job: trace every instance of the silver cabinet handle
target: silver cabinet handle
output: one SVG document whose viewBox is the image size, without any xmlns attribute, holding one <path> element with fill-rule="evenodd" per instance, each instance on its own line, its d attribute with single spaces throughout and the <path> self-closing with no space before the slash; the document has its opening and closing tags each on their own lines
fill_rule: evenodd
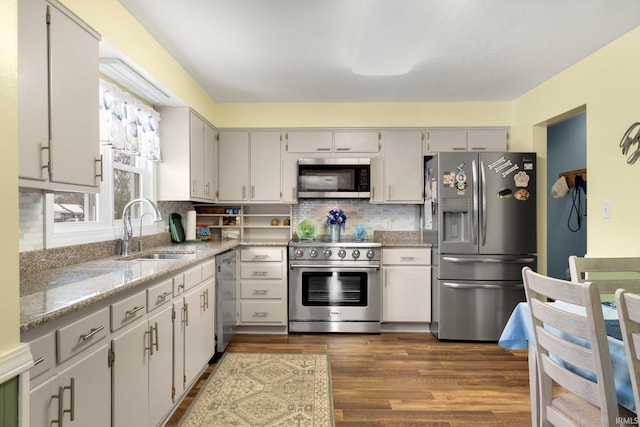
<svg viewBox="0 0 640 427">
<path fill-rule="evenodd" d="M 245 200 L 246 196 L 246 187 L 244 184 L 242 187 L 242 200 Z"/>
<path fill-rule="evenodd" d="M 339 148 L 336 148 L 336 151 L 350 151 L 350 148 L 348 147 L 341 148 L 343 147 Z"/>
<path fill-rule="evenodd" d="M 63 426 L 64 405 L 63 404 L 64 391 L 64 387 L 60 386 L 58 389 L 58 394 L 56 395 L 52 395 L 52 399 L 58 399 L 58 419 L 52 420 L 51 419 L 51 424 L 57 424 L 61 427 Z"/>
<path fill-rule="evenodd" d="M 149 346 L 144 349 L 149 351 L 150 356 L 152 356 L 154 352 L 154 345 L 156 351 L 159 351 L 158 344 L 158 325 L 156 321 L 153 326 L 149 326 L 149 330 L 145 331 L 145 335 L 149 334 Z"/>
<path fill-rule="evenodd" d="M 267 312 L 254 312 L 254 317 L 267 317 L 269 313 Z"/>
<path fill-rule="evenodd" d="M 163 300 L 167 298 L 168 296 L 172 295 L 172 292 L 171 292 L 167 291 L 169 292 L 165 292 L 162 294 L 158 295 L 157 299 L 162 301 Z"/>
<path fill-rule="evenodd" d="M 408 257 L 404 256 L 399 258 L 402 260 L 407 261 L 414 261 L 415 259 L 415 257 Z"/>
<path fill-rule="evenodd" d="M 126 311 L 125 314 L 126 317 L 131 316 L 143 309 L 146 307 L 143 305 L 140 306 L 135 306 L 131 309 Z"/>
<path fill-rule="evenodd" d="M 269 259 L 269 255 L 265 254 L 255 254 L 253 257 L 254 260 L 262 260 Z"/>
<path fill-rule="evenodd" d="M 50 182 L 52 179 L 52 165 L 51 167 L 52 162 L 51 147 L 50 148 L 51 142 L 50 140 L 48 144 L 50 145 L 41 147 L 41 151 L 47 150 L 47 163 L 40 168 L 43 169 L 47 169 L 49 180 Z"/>
<path fill-rule="evenodd" d="M 256 276 L 263 277 L 268 275 L 268 272 L 266 271 L 255 271 L 251 274 L 254 276 Z"/>
<path fill-rule="evenodd" d="M 251 198 L 254 199 L 255 197 L 255 187 L 253 184 L 251 187 Z"/>
<path fill-rule="evenodd" d="M 455 283 L 445 282 L 441 285 L 446 288 L 455 289 L 505 289 L 509 290 L 518 289 L 523 289 L 524 287 L 523 283 L 517 284 L 508 285 L 490 284 L 485 284 L 473 283 L 469 284 L 463 283 Z"/>
<path fill-rule="evenodd" d="M 40 357 L 34 361 L 34 366 L 36 366 L 45 361 L 45 358 L 44 357 Z"/>
<path fill-rule="evenodd" d="M 253 291 L 253 295 L 266 295 L 268 294 L 268 290 L 265 289 L 265 290 L 256 289 Z"/>
<path fill-rule="evenodd" d="M 204 297 L 204 308 L 206 311 L 209 307 L 209 289 L 205 289 L 203 293 Z"/>
<path fill-rule="evenodd" d="M 330 148 L 324 148 L 318 147 L 320 148 L 316 148 L 316 151 L 330 151 Z"/>
<path fill-rule="evenodd" d="M 183 309 L 183 321 L 185 324 L 185 326 L 189 326 L 188 315 L 188 305 L 189 304 L 185 303 Z"/>
<path fill-rule="evenodd" d="M 100 178 L 100 182 L 104 181 L 103 180 L 103 157 L 101 154 L 100 157 L 94 160 L 95 163 L 100 163 L 100 170 L 99 174 L 97 174 L 96 173 L 95 178 Z"/>
<path fill-rule="evenodd" d="M 154 329 L 155 341 L 154 343 L 156 351 L 159 351 L 159 340 L 158 329 L 158 325 L 156 321 L 155 324 Z"/>
<path fill-rule="evenodd" d="M 531 263 L 536 260 L 532 257 L 522 257 L 506 258 L 502 259 L 498 258 L 490 258 L 476 259 L 455 257 L 445 256 L 442 260 L 454 263 Z"/>
<path fill-rule="evenodd" d="M 63 417 L 65 412 L 70 414 L 70 421 L 74 421 L 75 417 L 75 382 L 74 377 L 71 377 L 69 386 L 65 386 L 64 389 L 66 389 L 70 390 L 70 409 L 66 410 L 63 410 Z"/>
<path fill-rule="evenodd" d="M 80 335 L 80 341 L 84 342 L 88 340 L 98 333 L 104 329 L 104 325 L 102 325 L 96 328 L 91 328 L 89 333 L 87 334 Z"/>
</svg>

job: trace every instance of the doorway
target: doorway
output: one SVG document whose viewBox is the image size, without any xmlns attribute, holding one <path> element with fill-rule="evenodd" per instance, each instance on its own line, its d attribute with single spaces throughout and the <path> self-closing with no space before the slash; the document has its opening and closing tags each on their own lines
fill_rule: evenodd
<svg viewBox="0 0 640 427">
<path fill-rule="evenodd" d="M 547 274 L 552 277 L 563 279 L 569 279 L 568 266 L 568 259 L 569 255 L 584 256 L 586 252 L 587 242 L 587 222 L 586 213 L 587 197 L 586 190 L 588 185 L 571 187 L 563 197 L 556 198 L 552 196 L 552 187 L 558 180 L 561 173 L 569 171 L 574 171 L 586 168 L 586 110 L 547 127 Z"/>
</svg>

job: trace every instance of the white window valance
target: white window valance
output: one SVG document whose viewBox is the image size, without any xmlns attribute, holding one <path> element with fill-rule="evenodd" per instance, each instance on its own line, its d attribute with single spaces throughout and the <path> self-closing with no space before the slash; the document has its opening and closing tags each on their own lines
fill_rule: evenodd
<svg viewBox="0 0 640 427">
<path fill-rule="evenodd" d="M 140 156 L 153 161 L 160 161 L 160 142 L 158 124 L 160 120 L 159 113 L 113 84 L 100 80 L 100 138 L 102 144 L 111 145 L 113 149 Z"/>
</svg>

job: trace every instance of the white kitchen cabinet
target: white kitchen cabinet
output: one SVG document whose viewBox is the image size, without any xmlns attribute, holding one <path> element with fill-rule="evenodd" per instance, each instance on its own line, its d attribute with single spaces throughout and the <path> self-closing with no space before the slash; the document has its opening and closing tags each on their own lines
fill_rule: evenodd
<svg viewBox="0 0 640 427">
<path fill-rule="evenodd" d="M 250 135 L 250 200 L 256 202 L 280 202 L 282 193 L 281 187 L 280 148 L 280 131 L 252 131 Z"/>
<path fill-rule="evenodd" d="M 508 150 L 508 130 L 503 128 L 501 129 L 470 129 L 468 133 L 468 146 L 470 151 L 504 152 Z"/>
<path fill-rule="evenodd" d="M 369 203 L 375 204 L 384 203 L 384 159 L 380 158 L 371 159 L 370 170 L 371 174 L 370 187 L 370 198 Z"/>
<path fill-rule="evenodd" d="M 507 151 L 508 145 L 508 132 L 506 128 L 488 128 L 484 129 L 480 128 L 456 129 L 430 129 L 426 131 L 426 136 L 425 153 L 431 153 L 455 151 L 493 151 L 500 152 Z"/>
<path fill-rule="evenodd" d="M 64 190 L 97 192 L 101 179 L 98 97 L 99 80 L 98 45 L 101 36 L 56 1 L 25 0 L 18 3 L 18 61 L 19 77 L 18 81 L 19 159 L 19 186 L 49 190 Z"/>
<path fill-rule="evenodd" d="M 31 389 L 30 394 L 30 427 L 48 427 L 52 425 L 110 427 L 111 423 L 111 403 L 110 371 L 108 364 L 109 346 L 105 343 L 94 350 L 81 355 L 66 367 L 43 383 Z"/>
<path fill-rule="evenodd" d="M 332 151 L 333 137 L 332 131 L 328 130 L 302 130 L 298 131 L 289 131 L 285 132 L 285 151 L 289 153 L 329 153 Z"/>
<path fill-rule="evenodd" d="M 348 131 L 334 131 L 334 152 L 339 153 L 379 153 L 382 148 L 382 132 L 373 130 L 352 130 Z"/>
<path fill-rule="evenodd" d="M 218 153 L 214 127 L 200 116 L 188 108 L 160 108 L 161 119 L 160 124 L 162 159 L 158 164 L 158 200 L 185 201 L 215 201 L 217 188 L 216 171 L 218 166 L 217 157 Z"/>
<path fill-rule="evenodd" d="M 163 418 L 173 407 L 172 391 L 173 385 L 172 306 L 168 303 L 149 318 L 137 322 L 122 333 L 116 335 L 112 340 L 113 363 L 112 368 L 112 387 L 113 425 L 132 425 L 147 426 L 158 425 Z"/>
<path fill-rule="evenodd" d="M 240 249 L 239 254 L 239 270 L 240 274 L 238 308 L 239 325 L 268 325 L 287 326 L 287 300 L 286 247 L 249 247 Z"/>
<path fill-rule="evenodd" d="M 382 295 L 382 322 L 431 322 L 431 291 L 430 248 L 384 248 L 382 252 L 382 274 L 383 278 Z"/>
<path fill-rule="evenodd" d="M 250 170 L 249 157 L 250 153 L 249 136 L 249 131 L 220 131 L 218 135 L 219 158 L 218 177 L 219 188 L 218 193 L 218 200 L 221 202 L 241 202 L 248 201 L 250 196 Z"/>
<path fill-rule="evenodd" d="M 282 196 L 281 203 L 287 203 L 294 204 L 298 203 L 298 198 L 297 194 L 298 188 L 298 170 L 297 159 L 283 158 L 282 161 L 282 170 L 281 172 L 282 176 L 281 180 Z"/>
<path fill-rule="evenodd" d="M 423 203 L 423 188 L 424 184 L 422 147 L 423 139 L 423 132 L 416 130 L 388 130 L 386 134 L 386 146 L 384 164 L 384 203 Z"/>
<path fill-rule="evenodd" d="M 184 299 L 185 328 L 184 337 L 184 377 L 185 385 L 189 386 L 197 379 L 215 352 L 215 278 L 212 277 L 204 280 L 202 284 L 189 291 L 185 292 Z"/>
</svg>

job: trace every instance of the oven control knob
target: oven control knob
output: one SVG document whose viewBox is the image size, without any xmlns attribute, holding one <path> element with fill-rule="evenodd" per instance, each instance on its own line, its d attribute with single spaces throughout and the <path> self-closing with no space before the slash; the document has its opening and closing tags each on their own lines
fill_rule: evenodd
<svg viewBox="0 0 640 427">
<path fill-rule="evenodd" d="M 354 249 L 352 252 L 352 256 L 354 259 L 358 259 L 360 256 L 360 251 L 358 249 Z"/>
<path fill-rule="evenodd" d="M 304 253 L 302 249 L 296 249 L 295 252 L 295 256 L 296 258 L 300 258 L 302 257 Z"/>
<path fill-rule="evenodd" d="M 369 249 L 366 254 L 367 258 L 369 258 L 370 259 L 374 257 L 375 253 L 373 249 Z"/>
<path fill-rule="evenodd" d="M 340 249 L 338 252 L 338 256 L 341 258 L 344 258 L 346 255 L 346 251 L 344 249 Z"/>
<path fill-rule="evenodd" d="M 329 249 L 325 249 L 323 252 L 324 257 L 326 258 L 330 258 L 332 254 L 332 251 Z"/>
<path fill-rule="evenodd" d="M 309 256 L 313 258 L 316 258 L 317 256 L 317 250 L 315 249 L 311 249 L 309 252 Z"/>
</svg>

